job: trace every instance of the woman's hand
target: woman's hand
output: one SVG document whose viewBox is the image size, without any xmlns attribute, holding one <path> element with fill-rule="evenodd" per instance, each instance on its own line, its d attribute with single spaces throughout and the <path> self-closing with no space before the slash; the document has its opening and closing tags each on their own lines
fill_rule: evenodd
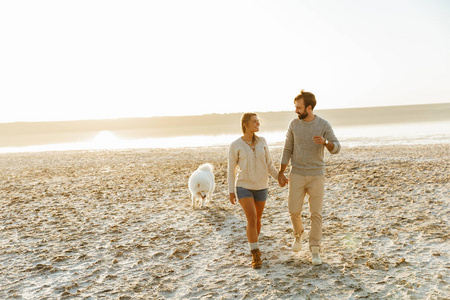
<svg viewBox="0 0 450 300">
<path fill-rule="evenodd" d="M 285 185 L 289 183 L 289 179 L 287 179 L 284 174 L 285 173 L 280 172 L 278 176 L 278 182 L 280 186 L 280 187 L 284 187 Z"/>
<path fill-rule="evenodd" d="M 236 205 L 236 201 L 237 201 L 235 193 L 230 193 L 229 196 L 230 194 L 230 199 L 229 197 L 231 204 Z"/>
</svg>

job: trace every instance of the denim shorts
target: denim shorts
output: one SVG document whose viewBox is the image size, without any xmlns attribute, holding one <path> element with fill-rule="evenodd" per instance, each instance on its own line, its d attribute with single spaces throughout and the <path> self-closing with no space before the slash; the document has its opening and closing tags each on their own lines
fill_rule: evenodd
<svg viewBox="0 0 450 300">
<path fill-rule="evenodd" d="M 236 188 L 237 192 L 237 195 L 238 199 L 249 198 L 254 198 L 255 201 L 266 201 L 268 194 L 268 189 L 256 190 L 250 190 L 245 188 L 239 187 Z"/>
</svg>

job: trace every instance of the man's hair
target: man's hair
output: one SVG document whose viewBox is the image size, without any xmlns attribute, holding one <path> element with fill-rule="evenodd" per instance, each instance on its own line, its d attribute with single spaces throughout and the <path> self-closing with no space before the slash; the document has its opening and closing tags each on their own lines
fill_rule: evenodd
<svg viewBox="0 0 450 300">
<path fill-rule="evenodd" d="M 295 97 L 294 102 L 299 101 L 297 100 L 304 99 L 305 109 L 309 106 L 311 106 L 312 111 L 313 110 L 316 104 L 316 102 L 315 95 L 309 92 L 306 92 L 302 89 L 300 93 L 300 94 Z"/>
</svg>

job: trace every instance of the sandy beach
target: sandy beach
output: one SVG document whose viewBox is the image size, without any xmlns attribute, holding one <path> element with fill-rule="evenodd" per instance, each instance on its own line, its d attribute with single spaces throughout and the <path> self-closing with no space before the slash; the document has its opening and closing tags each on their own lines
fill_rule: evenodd
<svg viewBox="0 0 450 300">
<path fill-rule="evenodd" d="M 333 156 L 327 154 L 327 179 L 323 223 L 322 266 L 312 266 L 306 240 L 300 253 L 291 252 L 292 231 L 287 208 L 287 188 L 280 188 L 274 179 L 270 180 L 269 197 L 264 214 L 260 243 L 264 266 L 256 271 L 250 267 L 251 257 L 245 235 L 245 217 L 240 207 L 229 204 L 226 177 L 228 147 L 48 152 L 0 154 L 0 299 L 7 299 L 329 299 L 450 299 L 449 221 L 450 209 L 450 144 L 432 145 L 343 148 L 340 154 Z M 190 175 L 201 163 L 210 162 L 215 166 L 216 188 L 212 200 L 205 209 L 192 209 L 187 184 Z M 278 169 L 282 147 L 272 145 L 271 152 Z M 303 212 L 303 219 L 309 231 L 309 211 L 307 200 Z"/>
</svg>

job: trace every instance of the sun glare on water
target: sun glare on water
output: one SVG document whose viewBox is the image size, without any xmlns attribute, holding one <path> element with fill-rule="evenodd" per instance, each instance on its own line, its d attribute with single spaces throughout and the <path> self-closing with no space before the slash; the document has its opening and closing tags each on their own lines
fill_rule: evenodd
<svg viewBox="0 0 450 300">
<path fill-rule="evenodd" d="M 107 131 L 102 131 L 96 135 L 91 142 L 92 148 L 95 149 L 114 149 L 121 148 L 122 140 L 112 133 L 113 132 Z"/>
</svg>

